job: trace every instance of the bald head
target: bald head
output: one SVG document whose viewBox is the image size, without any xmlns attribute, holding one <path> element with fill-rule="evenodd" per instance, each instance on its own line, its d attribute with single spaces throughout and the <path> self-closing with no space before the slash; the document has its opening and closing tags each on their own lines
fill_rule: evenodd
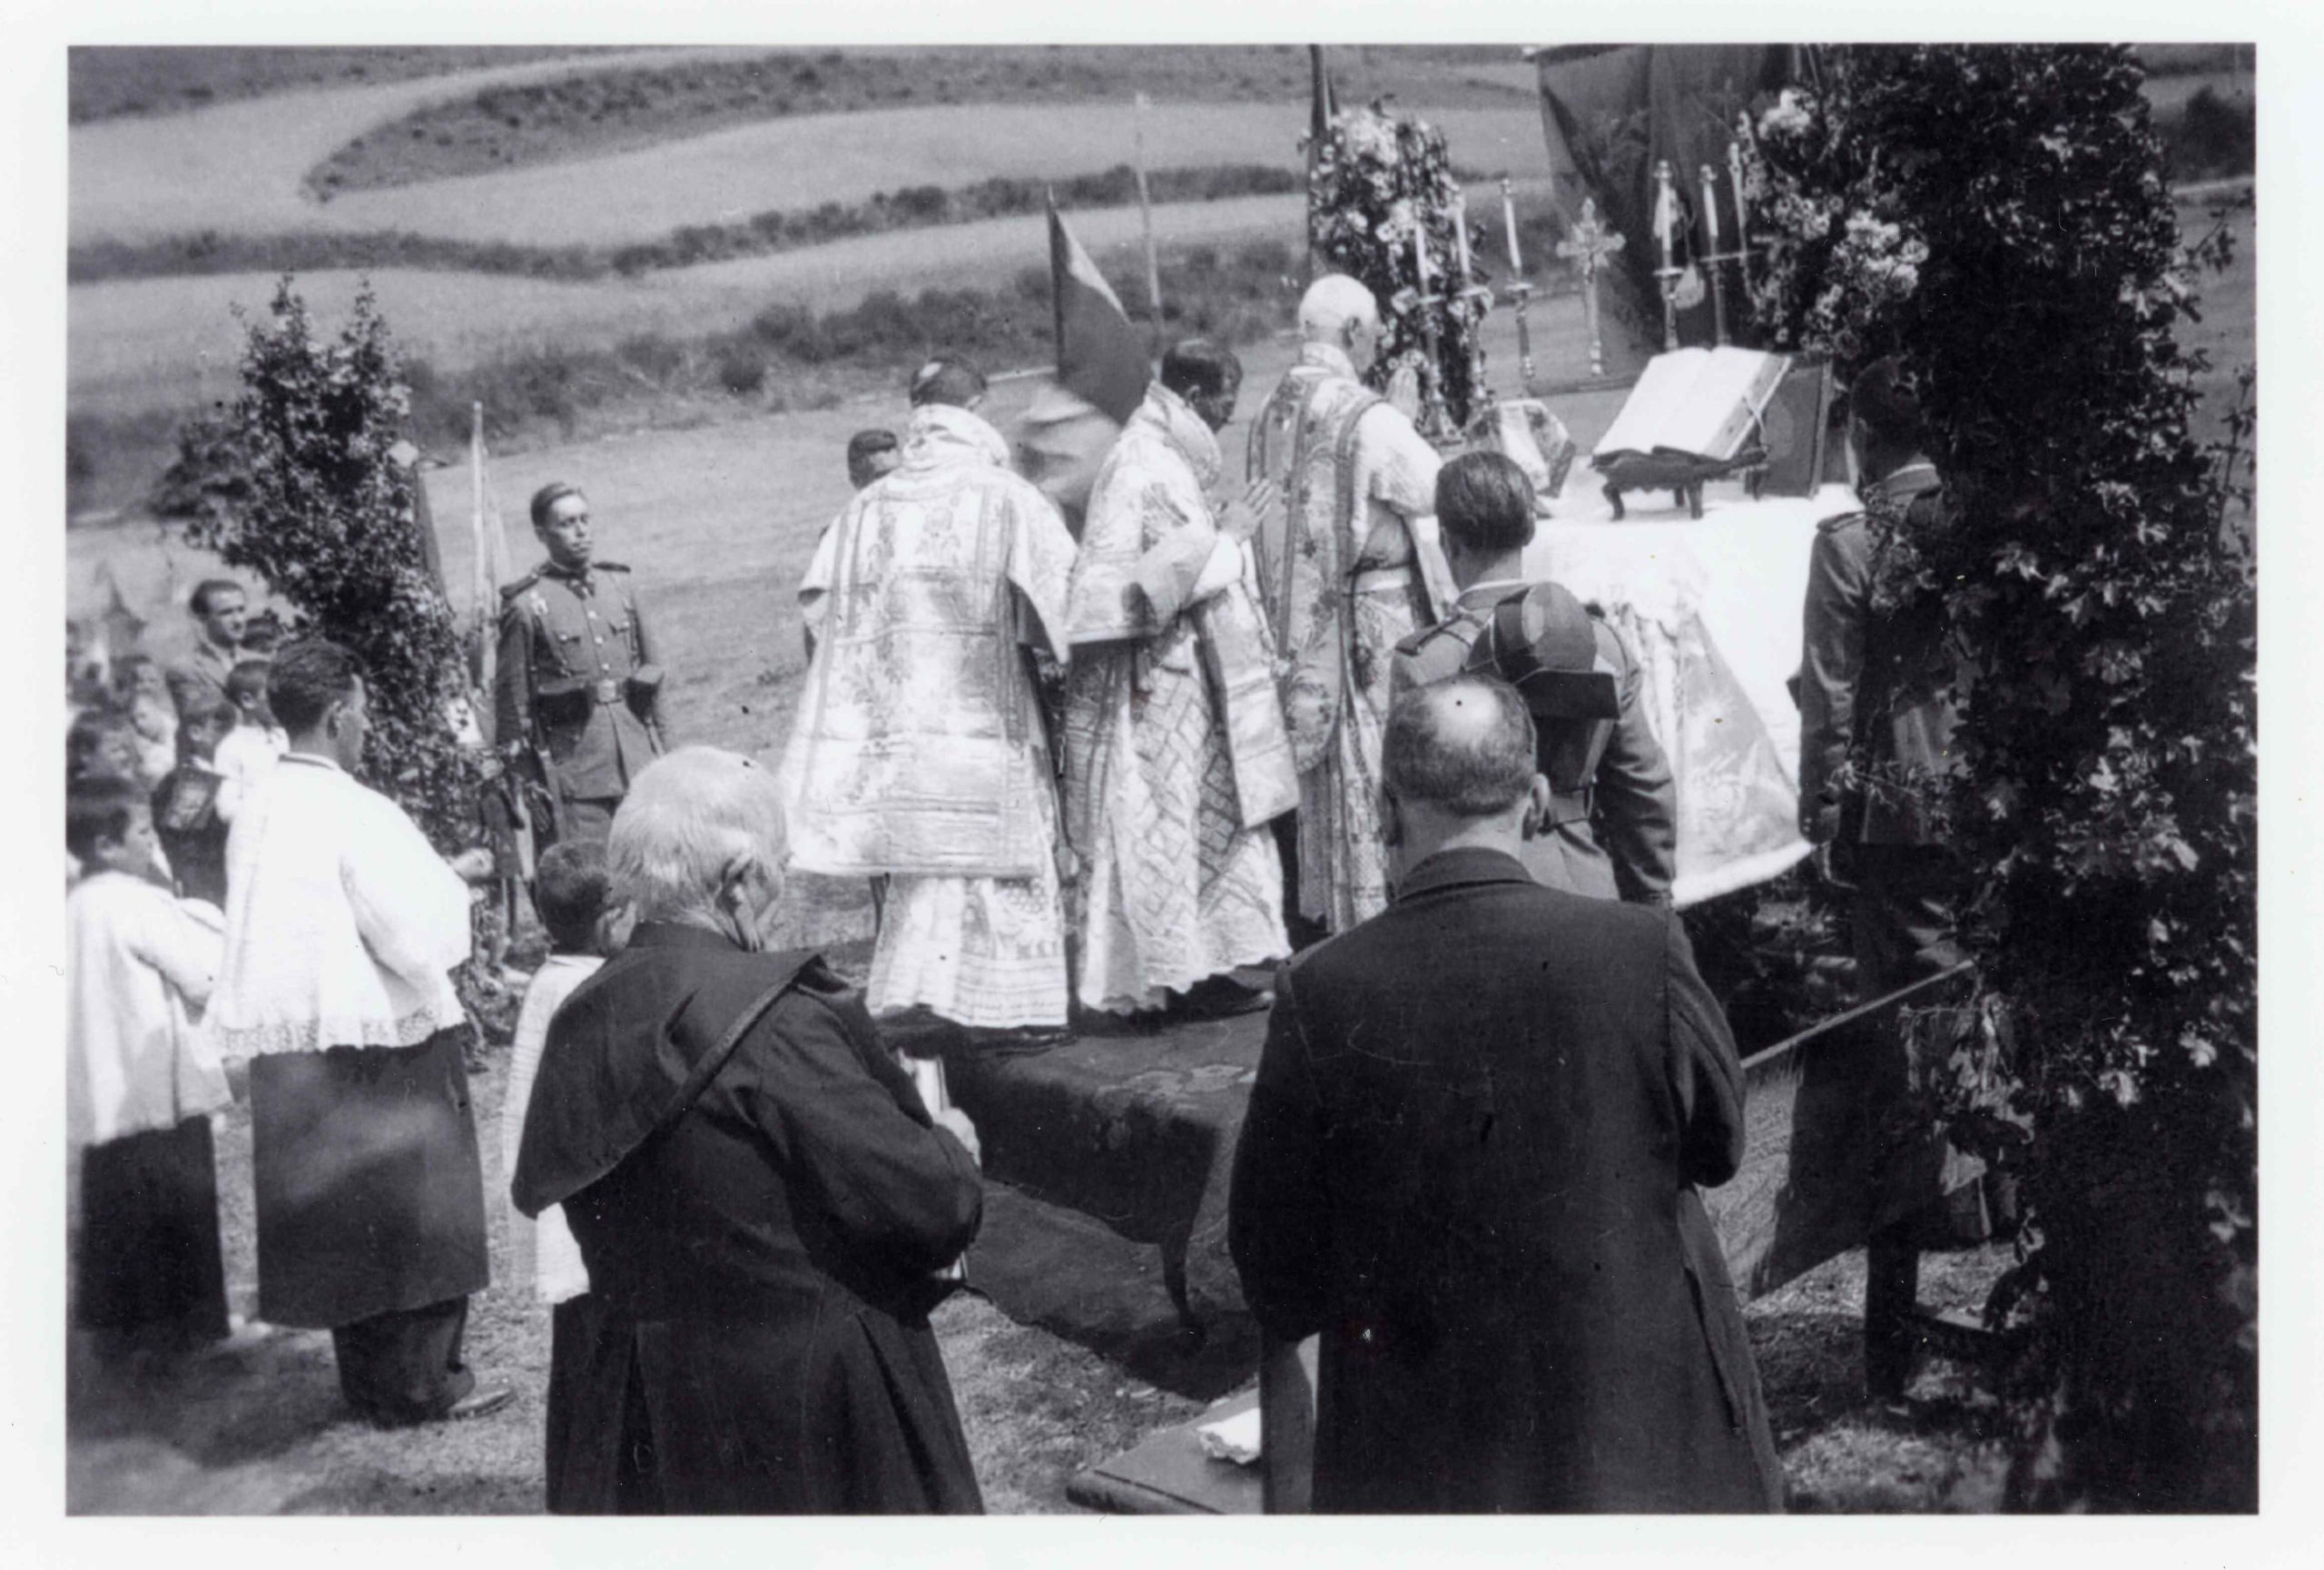
<svg viewBox="0 0 2324 1570">
<path fill-rule="evenodd" d="M 1403 695 L 1392 711 L 1384 745 L 1384 783 L 1388 794 L 1407 808 L 1426 808 L 1452 818 L 1477 819 L 1505 814 L 1525 801 L 1536 774 L 1534 729 L 1521 697 L 1512 686 L 1488 676 L 1463 676 Z"/>
<path fill-rule="evenodd" d="M 1356 280 L 1343 274 L 1327 274 L 1312 283 L 1302 298 L 1297 317 L 1303 341 L 1332 344 L 1349 353 L 1359 372 L 1367 366 L 1381 329 L 1378 303 L 1370 291 Z"/>
</svg>

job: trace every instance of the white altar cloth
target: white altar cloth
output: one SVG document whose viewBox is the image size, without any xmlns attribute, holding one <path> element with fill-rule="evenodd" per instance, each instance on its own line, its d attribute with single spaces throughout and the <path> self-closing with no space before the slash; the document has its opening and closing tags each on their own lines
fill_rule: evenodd
<svg viewBox="0 0 2324 1570">
<path fill-rule="evenodd" d="M 1796 826 L 1799 718 L 1787 685 L 1800 662 L 1802 613 L 1810 551 L 1819 520 L 1858 506 L 1850 488 L 1827 485 L 1814 497 L 1749 499 L 1736 483 L 1708 486 L 1702 519 L 1691 519 L 1662 492 L 1625 495 L 1626 519 L 1615 521 L 1594 473 L 1577 468 L 1524 558 L 1527 577 L 1555 580 L 1586 601 L 1600 603 L 1644 663 L 1649 724 L 1670 758 L 1679 795 L 1678 871 L 1673 901 L 1682 907 L 1776 876 L 1808 854 Z"/>
</svg>

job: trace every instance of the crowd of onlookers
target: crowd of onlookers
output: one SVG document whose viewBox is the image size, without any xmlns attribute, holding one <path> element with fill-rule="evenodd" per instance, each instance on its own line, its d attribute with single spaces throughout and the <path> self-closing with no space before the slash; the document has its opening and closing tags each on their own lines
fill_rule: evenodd
<svg viewBox="0 0 2324 1570">
<path fill-rule="evenodd" d="M 195 1024 L 215 989 L 224 946 L 227 835 L 255 784 L 276 765 L 289 745 L 268 704 L 267 673 L 277 634 L 273 617 L 252 619 L 242 587 L 222 578 L 197 584 L 187 603 L 197 629 L 194 651 L 175 664 L 68 634 L 67 812 L 69 987 L 68 1113 L 78 1186 L 74 1316 L 108 1354 L 196 1345 L 228 1334 L 209 1116 L 231 1100 L 224 1062 Z"/>
</svg>

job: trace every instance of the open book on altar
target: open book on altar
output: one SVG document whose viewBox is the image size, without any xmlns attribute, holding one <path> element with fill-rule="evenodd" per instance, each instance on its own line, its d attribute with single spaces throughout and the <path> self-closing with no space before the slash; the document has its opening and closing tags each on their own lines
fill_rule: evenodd
<svg viewBox="0 0 2324 1570">
<path fill-rule="evenodd" d="M 1784 376 L 1788 361 L 1784 356 L 1736 347 L 1679 349 L 1650 359 L 1613 423 L 1593 450 L 1592 463 L 1601 469 L 1620 458 L 1658 454 L 1679 455 L 1723 465 L 1739 456 L 1758 418 Z"/>
</svg>

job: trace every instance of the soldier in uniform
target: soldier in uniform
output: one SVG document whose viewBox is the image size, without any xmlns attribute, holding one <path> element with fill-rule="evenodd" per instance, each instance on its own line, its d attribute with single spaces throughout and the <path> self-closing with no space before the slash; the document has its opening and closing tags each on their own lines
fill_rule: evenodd
<svg viewBox="0 0 2324 1570">
<path fill-rule="evenodd" d="M 1503 454 L 1480 450 L 1447 463 L 1435 484 L 1435 505 L 1450 569 L 1461 592 L 1452 617 L 1398 643 L 1392 669 L 1392 688 L 1397 696 L 1465 673 L 1494 674 L 1520 690 L 1535 722 L 1540 771 L 1551 786 L 1548 815 L 1527 842 L 1526 864 L 1538 882 L 1576 894 L 1656 905 L 1669 903 L 1675 857 L 1675 791 L 1666 755 L 1648 727 L 1639 699 L 1640 667 L 1611 627 L 1558 584 L 1523 579 L 1521 558 L 1534 532 L 1533 492 L 1521 469 Z"/>
<path fill-rule="evenodd" d="M 662 676 L 624 564 L 593 558 L 588 503 L 576 487 L 556 481 L 542 488 L 530 501 L 531 519 L 549 558 L 524 578 L 501 588 L 496 743 L 503 755 L 545 792 L 552 819 L 542 840 L 603 841 L 631 780 L 664 748 L 656 705 Z"/>
<path fill-rule="evenodd" d="M 1918 541 L 1946 523 L 1950 505 L 1939 473 L 1925 454 L 1918 401 L 1892 357 L 1867 367 L 1849 392 L 1849 423 L 1864 509 L 1824 521 L 1812 548 L 1804 610 L 1799 823 L 1822 877 L 1848 895 L 1859 1000 L 1867 1002 L 1950 968 L 1965 958 L 1955 920 L 1963 872 L 1925 795 L 1958 767 L 1953 739 L 1963 672 L 1945 627 L 1941 601 L 1912 586 Z M 1914 1303 L 1919 1241 L 1978 1241 L 1985 1228 L 1978 1187 L 1958 1184 L 1956 1170 L 1944 1180 L 1961 1212 L 1953 1219 L 1935 1204 L 1873 1237 L 1867 1251 L 1866 1379 L 1874 1395 L 1899 1397 L 1910 1371 L 1912 1337 L 1901 1316 Z"/>
</svg>

